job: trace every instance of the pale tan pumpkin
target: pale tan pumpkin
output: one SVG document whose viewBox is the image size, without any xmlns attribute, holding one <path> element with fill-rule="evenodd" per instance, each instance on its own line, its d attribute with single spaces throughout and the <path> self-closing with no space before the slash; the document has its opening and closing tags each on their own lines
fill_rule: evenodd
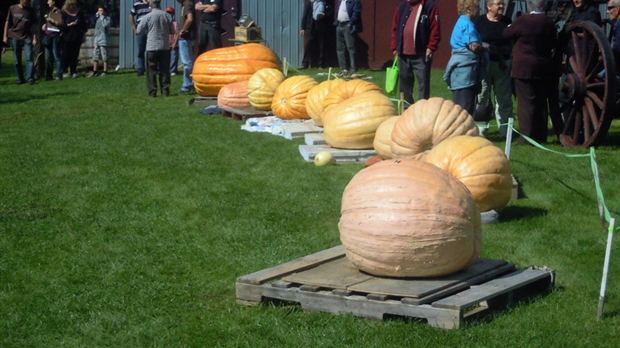
<svg viewBox="0 0 620 348">
<path fill-rule="evenodd" d="M 390 159 L 394 157 L 391 151 L 391 136 L 394 126 L 394 125 L 400 116 L 394 116 L 387 119 L 379 125 L 376 131 L 375 137 L 373 142 L 373 146 L 378 155 L 383 159 Z"/>
<path fill-rule="evenodd" d="M 248 98 L 251 104 L 256 110 L 267 111 L 271 110 L 271 103 L 276 90 L 280 83 L 285 80 L 285 76 L 279 69 L 271 68 L 265 68 L 258 71 L 251 76 L 248 83 Z"/>
<path fill-rule="evenodd" d="M 324 126 L 321 117 L 324 110 L 323 107 L 323 102 L 325 98 L 330 92 L 333 88 L 341 84 L 345 83 L 345 79 L 335 79 L 333 80 L 327 80 L 322 82 L 318 85 L 312 88 L 308 93 L 306 100 L 306 109 L 308 114 L 314 121 L 315 125 L 320 126 Z"/>
<path fill-rule="evenodd" d="M 247 108 L 251 107 L 247 94 L 248 80 L 233 83 L 226 85 L 220 89 L 219 93 L 217 98 L 218 106 L 222 108 Z"/>
<path fill-rule="evenodd" d="M 285 119 L 310 119 L 306 110 L 306 98 L 310 89 L 318 85 L 318 82 L 310 76 L 301 75 L 299 76 L 295 76 L 285 79 L 277 88 L 273 98 L 271 108 L 273 112 L 278 118 Z"/>
<path fill-rule="evenodd" d="M 450 173 L 462 182 L 472 194 L 480 211 L 482 212 L 504 207 L 510 201 L 512 190 L 512 180 L 510 163 L 502 150 L 497 147 L 490 141 L 482 137 L 462 136 L 457 136 L 445 140 L 436 146 L 423 157 L 423 161 L 430 163 Z"/>
<path fill-rule="evenodd" d="M 433 277 L 451 274 L 472 265 L 479 257 L 482 237 L 481 228 L 481 217 L 474 200 L 467 188 L 453 176 L 433 165 L 417 160 L 404 158 L 381 161 L 358 172 L 345 188 L 342 199 L 341 216 L 338 227 L 347 258 L 359 269 L 376 276 L 404 277 Z"/>
<path fill-rule="evenodd" d="M 391 150 L 396 158 L 423 158 L 424 152 L 448 138 L 460 135 L 480 135 L 474 120 L 465 109 L 451 101 L 440 98 L 431 98 L 427 100 L 420 100 L 412 105 L 406 110 L 395 124 L 392 134 Z"/>
<path fill-rule="evenodd" d="M 382 93 L 382 89 L 374 83 L 358 79 L 353 79 L 337 85 L 332 88 L 327 96 L 323 100 L 323 114 L 330 108 L 355 95 L 370 91 L 374 91 Z M 325 123 L 324 119 L 322 123 Z"/>
<path fill-rule="evenodd" d="M 373 149 L 373 142 L 377 128 L 387 119 L 395 115 L 396 111 L 393 104 L 389 98 L 382 93 L 374 91 L 370 91 L 361 94 L 357 94 L 347 99 L 325 111 L 323 118 L 324 122 L 324 137 L 326 142 L 332 147 L 346 149 Z"/>
</svg>

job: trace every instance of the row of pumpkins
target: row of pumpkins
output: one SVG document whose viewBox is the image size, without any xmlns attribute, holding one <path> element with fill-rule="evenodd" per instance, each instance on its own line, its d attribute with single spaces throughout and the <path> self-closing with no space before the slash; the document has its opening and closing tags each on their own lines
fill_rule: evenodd
<svg viewBox="0 0 620 348">
<path fill-rule="evenodd" d="M 331 147 L 347 149 L 375 149 L 383 161 L 362 170 L 348 184 L 343 195 L 339 231 L 348 259 L 361 270 L 377 276 L 406 277 L 432 277 L 450 274 L 472 265 L 479 258 L 481 238 L 481 212 L 504 207 L 510 199 L 512 187 L 511 169 L 508 160 L 502 151 L 479 134 L 473 118 L 462 108 L 451 101 L 440 98 L 421 100 L 409 107 L 402 115 L 398 115 L 393 103 L 377 85 L 366 81 L 334 79 L 320 83 L 308 76 L 285 77 L 280 70 L 278 57 L 267 47 L 256 43 L 205 52 L 198 58 L 194 67 L 193 78 L 197 92 L 204 96 L 218 95 L 218 104 L 222 107 L 253 107 L 258 110 L 272 110 L 275 116 L 285 119 L 312 118 L 317 125 L 324 127 L 325 140 Z"/>
</svg>

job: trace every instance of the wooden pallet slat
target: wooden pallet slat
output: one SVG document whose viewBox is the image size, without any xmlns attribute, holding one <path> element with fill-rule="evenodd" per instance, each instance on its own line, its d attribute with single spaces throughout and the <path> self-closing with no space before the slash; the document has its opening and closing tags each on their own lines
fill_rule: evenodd
<svg viewBox="0 0 620 348">
<path fill-rule="evenodd" d="M 225 116 L 230 117 L 234 120 L 238 120 L 245 121 L 250 118 L 272 116 L 274 115 L 272 111 L 261 111 L 257 110 L 252 107 L 248 108 L 229 108 L 226 107 L 222 108 L 222 112 Z"/>
</svg>

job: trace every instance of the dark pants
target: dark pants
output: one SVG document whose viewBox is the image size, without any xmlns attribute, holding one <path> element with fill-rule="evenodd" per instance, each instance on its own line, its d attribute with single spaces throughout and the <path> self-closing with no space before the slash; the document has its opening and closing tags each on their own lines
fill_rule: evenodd
<svg viewBox="0 0 620 348">
<path fill-rule="evenodd" d="M 324 20 L 313 20 L 313 29 L 305 31 L 305 38 L 304 55 L 302 61 L 302 65 L 306 68 L 311 66 L 315 68 L 320 67 L 324 67 L 324 53 L 326 26 L 326 21 Z"/>
<path fill-rule="evenodd" d="M 77 74 L 77 68 L 79 53 L 82 42 L 80 41 L 63 41 L 62 53 L 63 59 L 62 58 L 64 70 L 65 69 L 72 74 Z"/>
<path fill-rule="evenodd" d="M 145 32 L 143 33 L 137 34 L 136 37 L 138 45 L 138 50 L 137 73 L 142 75 L 145 71 L 145 56 L 147 40 L 147 33 Z"/>
<path fill-rule="evenodd" d="M 400 91 L 404 94 L 404 99 L 410 104 L 414 104 L 413 92 L 413 88 L 416 76 L 418 80 L 418 99 L 429 99 L 430 95 L 430 83 L 431 61 L 426 61 L 425 53 L 424 55 L 417 55 L 413 56 L 409 55 L 399 55 L 398 60 L 400 87 Z"/>
<path fill-rule="evenodd" d="M 355 33 L 351 33 L 351 28 L 347 25 L 343 24 L 339 24 L 336 28 L 336 33 L 337 55 L 340 69 L 343 71 L 348 69 L 346 52 L 348 49 L 349 56 L 349 60 L 350 70 L 353 72 L 357 70 L 356 63 Z"/>
<path fill-rule="evenodd" d="M 453 102 L 458 105 L 459 105 L 471 115 L 473 115 L 475 109 L 476 103 L 476 97 L 480 90 L 480 85 L 479 84 L 465 88 L 456 90 L 453 91 Z"/>
<path fill-rule="evenodd" d="M 538 143 L 542 143 L 546 142 L 547 134 L 547 101 L 549 85 L 545 80 L 515 79 L 514 81 L 517 99 L 517 114 L 519 125 L 519 132 L 531 138 Z M 528 143 L 525 139 L 520 138 L 518 143 L 523 145 Z"/>
<path fill-rule="evenodd" d="M 161 50 L 157 51 L 146 51 L 147 67 L 147 89 L 150 97 L 156 97 L 158 88 L 157 83 L 157 76 L 159 76 L 159 85 L 163 96 L 168 96 L 170 89 L 170 50 Z"/>
<path fill-rule="evenodd" d="M 207 49 L 209 44 L 210 44 L 211 49 L 218 48 L 222 47 L 221 35 L 219 29 L 219 25 L 211 23 L 212 24 L 201 22 L 199 29 L 199 50 L 198 54 L 204 53 Z"/>
<path fill-rule="evenodd" d="M 51 80 L 53 77 L 54 63 L 56 66 L 56 76 L 58 79 L 62 79 L 63 67 L 62 69 L 61 49 L 61 45 L 60 36 L 48 37 L 49 41 L 45 47 L 45 53 L 47 58 L 46 71 L 45 75 L 47 80 Z"/>
</svg>

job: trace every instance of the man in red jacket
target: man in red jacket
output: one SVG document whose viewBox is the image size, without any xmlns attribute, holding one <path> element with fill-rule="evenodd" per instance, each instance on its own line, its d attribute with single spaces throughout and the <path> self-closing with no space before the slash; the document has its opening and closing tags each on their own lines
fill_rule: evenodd
<svg viewBox="0 0 620 348">
<path fill-rule="evenodd" d="M 433 54 L 437 49 L 441 38 L 439 16 L 439 12 L 434 0 L 403 0 L 396 9 L 393 20 L 391 40 L 391 49 L 395 56 L 398 55 L 400 90 L 404 95 L 405 100 L 410 104 L 414 104 L 413 93 L 413 87 L 416 76 L 418 79 L 419 99 L 428 99 L 430 95 L 430 71 Z"/>
</svg>

